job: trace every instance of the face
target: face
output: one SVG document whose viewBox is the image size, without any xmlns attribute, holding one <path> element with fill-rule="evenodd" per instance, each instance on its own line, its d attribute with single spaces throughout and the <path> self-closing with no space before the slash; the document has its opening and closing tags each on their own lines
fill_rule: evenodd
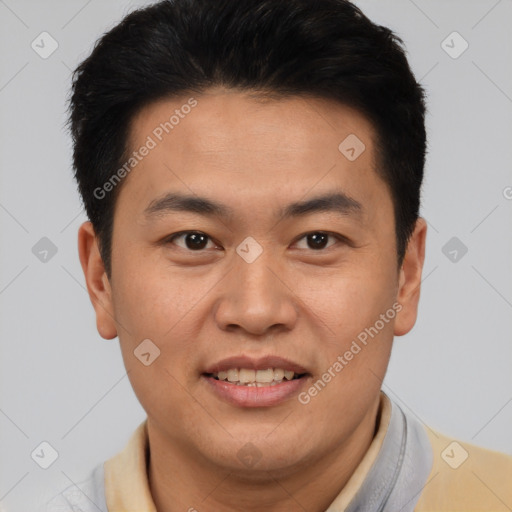
<svg viewBox="0 0 512 512">
<path fill-rule="evenodd" d="M 372 124 L 354 110 L 328 100 L 297 98 L 264 101 L 238 92 L 215 89 L 201 95 L 157 102 L 142 110 L 133 121 L 129 146 L 141 156 L 123 183 L 115 208 L 112 248 L 112 276 L 107 281 L 90 225 L 81 226 L 80 252 L 101 335 L 107 338 L 119 336 L 123 357 L 135 393 L 148 414 L 148 425 L 162 438 L 179 445 L 202 464 L 240 470 L 246 456 L 259 458 L 258 468 L 278 471 L 297 467 L 325 457 L 357 436 L 360 429 L 375 417 L 381 383 L 386 370 L 394 334 L 404 334 L 414 325 L 423 255 L 424 224 L 417 226 L 402 268 L 398 270 L 393 206 L 389 189 L 378 175 Z M 164 124 L 174 114 L 171 128 Z"/>
</svg>

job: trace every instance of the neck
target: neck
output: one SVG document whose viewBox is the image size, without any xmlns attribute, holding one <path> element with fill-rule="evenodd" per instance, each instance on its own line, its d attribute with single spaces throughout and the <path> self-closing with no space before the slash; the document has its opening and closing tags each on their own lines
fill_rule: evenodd
<svg viewBox="0 0 512 512">
<path fill-rule="evenodd" d="M 343 489 L 369 448 L 377 429 L 379 399 L 374 405 L 349 438 L 339 445 L 331 448 L 327 453 L 317 454 L 300 467 L 286 468 L 279 471 L 256 471 L 243 475 L 237 470 L 224 468 L 197 456 L 192 449 L 183 448 L 183 444 L 172 440 L 148 420 L 148 431 L 150 450 L 148 477 L 152 496 L 158 512 L 218 512 L 258 511 L 275 512 L 285 510 L 292 512 L 323 512 Z"/>
</svg>

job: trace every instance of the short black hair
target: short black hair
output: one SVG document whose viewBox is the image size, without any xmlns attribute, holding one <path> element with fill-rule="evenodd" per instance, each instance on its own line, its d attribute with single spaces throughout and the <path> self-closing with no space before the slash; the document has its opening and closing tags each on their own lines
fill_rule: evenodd
<svg viewBox="0 0 512 512">
<path fill-rule="evenodd" d="M 91 54 L 74 70 L 69 109 L 69 121 L 73 142 L 73 165 L 84 207 L 98 237 L 101 254 L 108 277 L 111 272 L 111 248 L 114 208 L 121 184 L 98 198 L 98 192 L 124 162 L 129 148 L 130 123 L 139 110 L 157 100 L 181 96 L 187 93 L 199 94 L 211 87 L 219 86 L 280 97 L 293 96 L 310 96 L 334 100 L 356 109 L 373 124 L 376 134 L 377 172 L 388 186 L 394 205 L 397 256 L 400 267 L 419 212 L 421 187 L 426 152 L 425 93 L 410 69 L 401 40 L 390 29 L 373 23 L 357 7 L 347 0 L 165 0 L 132 12 L 97 41 Z"/>
</svg>

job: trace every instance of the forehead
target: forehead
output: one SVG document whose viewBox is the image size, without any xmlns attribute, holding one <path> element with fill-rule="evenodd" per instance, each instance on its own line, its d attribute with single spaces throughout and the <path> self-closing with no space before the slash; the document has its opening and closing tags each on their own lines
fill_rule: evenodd
<svg viewBox="0 0 512 512">
<path fill-rule="evenodd" d="M 173 140 L 177 143 L 174 148 L 183 152 L 206 153 L 211 151 L 227 153 L 243 152 L 247 154 L 258 152 L 263 144 L 268 153 L 295 155 L 302 160 L 306 157 L 319 159 L 318 146 L 329 147 L 333 155 L 338 149 L 340 136 L 353 134 L 365 140 L 366 144 L 372 145 L 374 134 L 372 124 L 356 110 L 334 101 L 310 97 L 296 96 L 270 99 L 253 94 L 222 89 L 211 89 L 199 95 L 184 95 L 179 98 L 158 101 L 147 106 L 132 120 L 130 142 L 135 146 L 150 134 L 158 143 L 163 142 L 170 146 Z"/>
<path fill-rule="evenodd" d="M 278 99 L 264 99 L 236 91 L 218 89 L 197 95 L 185 95 L 179 98 L 162 100 L 145 107 L 132 121 L 127 154 L 146 146 L 151 146 L 127 180 L 132 194 L 150 200 L 171 189 L 207 196 L 213 193 L 221 200 L 242 206 L 255 199 L 266 206 L 270 195 L 276 200 L 284 194 L 297 199 L 311 191 L 325 192 L 331 190 L 340 190 L 362 202 L 377 200 L 382 193 L 383 183 L 375 172 L 376 164 L 374 156 L 374 129 L 369 121 L 355 110 L 333 101 L 307 97 L 293 97 Z"/>
</svg>

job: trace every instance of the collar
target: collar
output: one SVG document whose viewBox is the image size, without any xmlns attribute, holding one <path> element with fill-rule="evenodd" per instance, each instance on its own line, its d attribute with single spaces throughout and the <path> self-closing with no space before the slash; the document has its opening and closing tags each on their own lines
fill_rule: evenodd
<svg viewBox="0 0 512 512">
<path fill-rule="evenodd" d="M 366 454 L 347 484 L 325 512 L 412 512 L 429 477 L 433 462 L 433 454 L 429 438 L 422 424 L 411 416 L 404 413 L 400 407 L 381 392 L 381 419 L 377 433 Z"/>
<path fill-rule="evenodd" d="M 431 470 L 433 458 L 430 442 L 423 426 L 414 418 L 406 414 L 381 391 L 379 411 L 379 422 L 376 434 L 368 450 L 348 482 L 328 508 L 326 512 L 412 512 Z M 151 496 L 147 472 L 147 463 L 149 459 L 149 444 L 146 419 L 135 431 L 122 452 L 105 462 L 105 495 L 109 512 L 156 512 L 156 508 Z"/>
</svg>

